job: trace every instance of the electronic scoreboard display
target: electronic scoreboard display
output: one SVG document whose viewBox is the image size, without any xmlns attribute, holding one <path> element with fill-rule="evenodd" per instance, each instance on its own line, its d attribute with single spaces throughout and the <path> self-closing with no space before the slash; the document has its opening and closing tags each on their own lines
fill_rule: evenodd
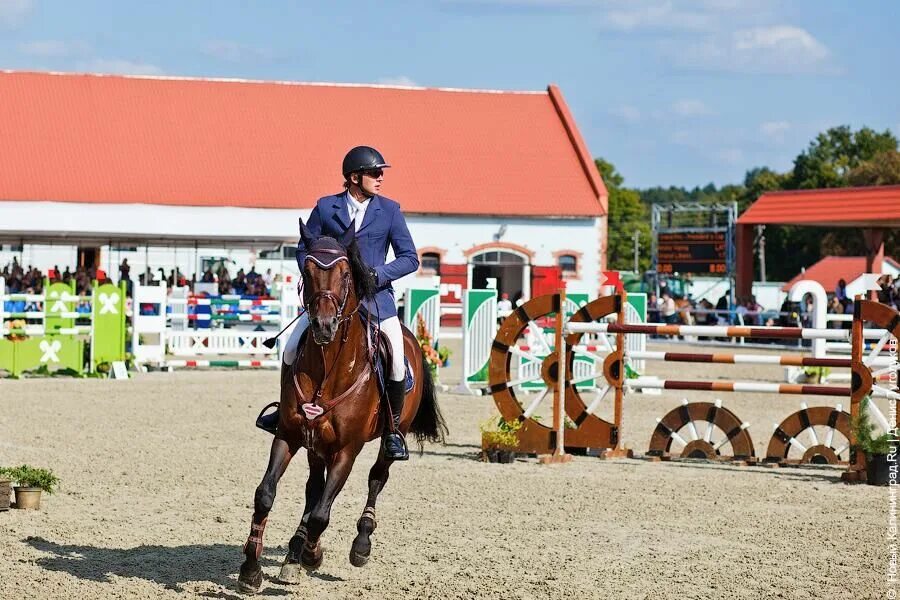
<svg viewBox="0 0 900 600">
<path fill-rule="evenodd" d="M 700 233 L 682 232 L 674 233 L 659 233 L 657 243 L 657 273 L 727 274 L 726 241 L 726 232 L 704 232 Z"/>
</svg>

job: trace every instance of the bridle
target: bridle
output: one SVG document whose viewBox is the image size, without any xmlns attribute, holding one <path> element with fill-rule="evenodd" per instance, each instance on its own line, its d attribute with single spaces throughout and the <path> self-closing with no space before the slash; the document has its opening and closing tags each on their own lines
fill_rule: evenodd
<svg viewBox="0 0 900 600">
<path fill-rule="evenodd" d="M 341 294 L 339 299 L 337 294 L 329 289 L 317 291 L 312 294 L 308 303 L 304 301 L 304 308 L 312 318 L 313 313 L 310 309 L 318 304 L 321 299 L 326 299 L 332 302 L 337 312 L 339 329 L 359 311 L 359 304 L 348 315 L 344 315 L 351 284 L 351 272 L 347 271 L 342 275 L 340 288 Z M 323 248 L 315 250 L 307 255 L 306 260 L 311 261 L 324 270 L 329 270 L 333 268 L 341 261 L 349 263 L 348 255 L 340 250 L 328 248 Z M 346 342 L 350 327 L 344 327 L 341 343 Z M 315 254 L 322 254 L 333 255 L 333 259 L 329 261 L 323 260 Z"/>
</svg>

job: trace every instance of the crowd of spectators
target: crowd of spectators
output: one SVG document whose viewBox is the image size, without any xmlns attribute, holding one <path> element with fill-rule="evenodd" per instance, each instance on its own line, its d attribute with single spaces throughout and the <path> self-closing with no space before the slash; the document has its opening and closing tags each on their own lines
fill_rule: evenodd
<svg viewBox="0 0 900 600">
<path fill-rule="evenodd" d="M 24 268 L 15 257 L 0 272 L 0 277 L 4 278 L 7 293 L 43 294 L 45 280 L 54 283 L 59 281 L 69 284 L 74 282 L 76 295 L 91 295 L 94 280 L 101 284 L 112 281 L 104 270 L 94 267 L 86 268 L 80 267 L 72 270 L 68 267 L 62 270 L 56 265 L 45 273 L 30 265 Z M 220 266 L 215 273 L 210 268 L 200 277 L 201 282 L 215 284 L 219 294 L 236 294 L 249 296 L 266 297 L 271 295 L 272 286 L 280 280 L 280 276 L 273 276 L 270 268 L 263 274 L 257 273 L 254 266 L 246 274 L 244 269 L 239 269 L 233 280 L 225 266 Z M 193 291 L 197 281 L 196 274 L 189 279 L 178 269 L 171 269 L 167 276 L 164 269 L 160 268 L 154 271 L 149 267 L 136 278 L 141 285 L 157 285 L 164 281 L 169 289 L 176 287 L 188 287 Z M 133 283 L 131 275 L 131 268 L 126 258 L 119 266 L 119 281 L 125 281 L 127 294 L 131 296 Z"/>
</svg>

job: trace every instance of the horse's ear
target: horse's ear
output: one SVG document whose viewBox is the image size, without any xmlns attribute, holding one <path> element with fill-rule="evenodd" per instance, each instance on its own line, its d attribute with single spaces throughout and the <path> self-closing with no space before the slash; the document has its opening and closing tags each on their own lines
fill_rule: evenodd
<svg viewBox="0 0 900 600">
<path fill-rule="evenodd" d="M 351 226 L 343 233 L 341 237 L 338 241 L 345 248 L 349 248 L 353 242 L 355 238 L 355 228 Z"/>
<path fill-rule="evenodd" d="M 308 250 L 309 247 L 315 239 L 312 234 L 302 220 L 302 218 L 298 218 L 300 234 L 301 239 Z"/>
</svg>

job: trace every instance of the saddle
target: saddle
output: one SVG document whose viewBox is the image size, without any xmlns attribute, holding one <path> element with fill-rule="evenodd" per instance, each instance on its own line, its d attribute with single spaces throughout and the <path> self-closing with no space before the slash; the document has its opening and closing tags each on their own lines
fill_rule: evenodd
<svg viewBox="0 0 900 600">
<path fill-rule="evenodd" d="M 359 316 L 367 326 L 367 338 L 370 357 L 378 387 L 379 395 L 382 400 L 378 405 L 381 411 L 386 393 L 387 370 L 392 364 L 392 357 L 390 345 L 387 337 L 380 329 L 378 325 L 367 320 L 364 315 Z M 272 402 L 261 410 L 256 421 L 256 426 L 274 435 L 278 421 L 278 410 L 266 413 L 272 408 L 278 406 L 279 402 Z M 408 358 L 404 356 L 405 373 L 404 390 L 408 394 L 412 389 L 415 382 L 409 363 Z M 301 336 L 298 345 L 302 347 L 308 334 L 308 328 Z"/>
</svg>

